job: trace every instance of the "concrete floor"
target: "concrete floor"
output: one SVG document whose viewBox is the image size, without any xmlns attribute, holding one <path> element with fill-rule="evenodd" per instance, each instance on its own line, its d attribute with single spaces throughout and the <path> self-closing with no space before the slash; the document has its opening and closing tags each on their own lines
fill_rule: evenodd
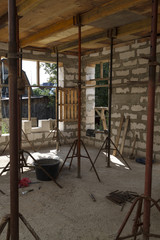
<svg viewBox="0 0 160 240">
<path fill-rule="evenodd" d="M 64 187 L 61 189 L 56 186 L 54 182 L 50 181 L 33 184 L 24 189 L 19 189 L 19 193 L 20 211 L 31 225 L 42 240 L 106 240 L 115 239 L 117 232 L 130 208 L 132 203 L 126 203 L 123 209 L 118 205 L 112 202 L 105 197 L 115 190 L 126 191 L 131 191 L 136 192 L 141 195 L 144 191 L 144 183 L 145 165 L 140 164 L 132 160 L 126 159 L 132 170 L 128 170 L 124 164 L 120 161 L 111 157 L 111 168 L 106 168 L 106 157 L 102 152 L 97 161 L 96 166 L 101 182 L 99 182 L 93 170 L 89 171 L 91 165 L 88 159 L 82 158 L 81 163 L 81 178 L 77 178 L 77 159 L 73 160 L 72 168 L 69 172 L 67 163 L 64 167 L 57 181 Z M 0 177 L 0 190 L 4 191 L 6 195 L 0 194 L 0 219 L 9 212 L 9 196 L 10 192 L 9 185 L 9 172 Z M 152 197 L 157 201 L 160 197 L 160 163 L 154 163 L 153 168 Z M 160 234 L 159 226 L 160 220 L 160 214 L 154 206 L 151 212 L 151 233 Z M 69 149 L 69 146 L 63 146 L 58 153 L 53 149 L 45 149 L 40 152 L 44 154 L 57 155 L 64 160 Z M 20 239 L 34 239 L 20 221 Z M 123 236 L 131 233 L 135 212 L 134 210 L 123 232 Z M 26 169 L 22 177 L 28 177 L 33 182 L 37 182 L 35 171 Z M 88 146 L 87 149 L 93 161 L 99 150 Z M 4 166 L 8 162 L 8 157 L 0 156 L 0 166 Z M 32 188 L 33 191 L 26 194 L 21 193 Z M 94 194 L 96 201 L 94 202 L 89 194 Z M 5 230 L 0 238 L 5 240 Z M 142 237 L 137 237 L 137 239 L 142 239 Z"/>
</svg>

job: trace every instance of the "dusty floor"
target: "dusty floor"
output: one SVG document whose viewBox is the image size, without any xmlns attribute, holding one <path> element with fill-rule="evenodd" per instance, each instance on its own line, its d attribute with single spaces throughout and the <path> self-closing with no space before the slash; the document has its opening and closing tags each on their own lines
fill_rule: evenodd
<svg viewBox="0 0 160 240">
<path fill-rule="evenodd" d="M 131 171 L 127 169 L 119 162 L 118 164 L 111 162 L 111 168 L 106 167 L 106 156 L 101 152 L 96 164 L 96 168 L 102 182 L 99 182 L 94 172 L 89 170 L 91 165 L 88 159 L 82 158 L 82 177 L 77 179 L 77 160 L 74 159 L 71 171 L 65 166 L 57 181 L 64 187 L 61 189 L 56 186 L 54 182 L 50 181 L 32 184 L 28 187 L 24 189 L 19 189 L 19 204 L 20 211 L 34 229 L 39 236 L 41 240 L 106 240 L 115 239 L 116 234 L 120 226 L 131 206 L 131 203 L 126 203 L 122 211 L 120 206 L 108 200 L 106 197 L 111 192 L 116 190 L 137 192 L 139 194 L 143 194 L 144 190 L 144 179 L 145 165 L 137 163 L 133 160 L 127 160 L 132 169 Z M 0 188 L 5 194 L 0 193 L 0 219 L 10 211 L 10 205 L 9 172 L 0 177 Z M 152 197 L 156 200 L 160 198 L 160 164 L 154 162 L 153 169 L 153 184 Z M 160 234 L 159 226 L 160 220 L 160 213 L 153 206 L 151 217 L 151 232 Z M 20 221 L 20 240 L 30 240 L 34 239 L 27 229 Z M 35 171 L 26 169 L 22 177 L 28 177 L 33 182 L 37 182 Z M 122 235 L 130 234 L 135 214 L 133 214 L 130 219 Z M 63 146 L 57 154 L 61 159 L 64 159 L 70 147 Z M 98 151 L 98 150 L 88 147 L 88 151 L 93 161 Z M 8 162 L 8 157 L 0 156 L 0 167 L 4 166 Z M 56 154 L 56 150 L 42 150 L 43 153 Z M 4 240 L 6 235 L 4 230 L 0 240 Z M 33 188 L 33 191 L 23 194 L 22 192 Z M 96 201 L 94 202 L 89 194 L 95 195 Z M 142 239 L 140 236 L 136 239 Z"/>
</svg>

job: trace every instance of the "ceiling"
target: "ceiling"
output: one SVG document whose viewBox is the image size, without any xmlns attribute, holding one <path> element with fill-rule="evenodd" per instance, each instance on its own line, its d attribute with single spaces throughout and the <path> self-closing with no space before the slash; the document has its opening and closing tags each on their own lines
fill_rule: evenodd
<svg viewBox="0 0 160 240">
<path fill-rule="evenodd" d="M 109 35 L 111 28 L 115 36 L 114 43 L 118 44 L 127 41 L 135 39 L 139 39 L 150 36 L 151 16 L 151 0 L 86 0 L 66 0 L 68 1 L 60 0 L 57 1 L 53 0 L 16 0 L 19 19 L 20 48 L 35 48 L 50 51 L 54 51 L 56 47 L 60 52 L 76 54 L 78 49 L 78 28 L 76 22 L 76 16 L 80 16 L 82 36 L 82 54 L 88 53 L 88 51 L 96 51 L 103 47 L 107 46 L 110 42 Z M 7 11 L 8 7 L 8 1 L 4 0 L 0 0 L 0 42 L 8 42 L 8 15 Z M 158 17 L 158 26 L 160 26 L 160 14 Z M 158 33 L 160 33 L 160 27 L 158 27 Z M 160 2 L 159 4 L 159 11 L 160 9 Z"/>
</svg>

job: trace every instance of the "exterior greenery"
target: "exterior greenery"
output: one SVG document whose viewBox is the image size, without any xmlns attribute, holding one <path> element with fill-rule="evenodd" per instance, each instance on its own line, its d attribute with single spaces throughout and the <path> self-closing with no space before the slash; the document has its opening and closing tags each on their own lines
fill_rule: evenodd
<svg viewBox="0 0 160 240">
<path fill-rule="evenodd" d="M 102 88 L 95 88 L 95 107 L 108 107 L 108 87 L 104 87 Z M 98 116 L 96 112 L 95 113 L 95 129 L 99 130 L 103 130 L 103 126 L 99 116 Z M 106 78 L 109 76 L 109 63 L 104 63 L 103 66 L 103 77 Z M 100 64 L 96 64 L 95 71 L 95 78 L 100 78 Z M 103 80 L 105 81 L 98 81 L 97 80 L 96 85 L 101 85 L 108 84 L 108 80 Z M 108 112 L 107 110 L 105 114 L 106 116 L 106 121 L 108 127 Z"/>
<path fill-rule="evenodd" d="M 45 73 L 49 74 L 48 83 L 52 83 L 54 87 L 55 85 L 56 87 L 57 75 L 57 64 L 51 63 L 41 63 L 40 67 L 44 69 L 45 71 Z M 50 101 L 49 100 L 49 105 L 46 107 L 50 107 L 54 105 L 52 104 L 55 104 L 55 89 L 53 88 L 37 88 L 33 89 L 33 95 L 40 96 L 48 96 L 48 97 Z"/>
<path fill-rule="evenodd" d="M 104 87 L 106 88 L 95 88 L 95 106 L 98 107 L 107 107 L 108 105 L 108 87 Z M 103 77 L 105 78 L 109 76 L 109 63 L 104 63 L 103 66 Z M 100 78 L 100 64 L 96 64 L 95 71 L 95 78 Z M 98 81 L 97 80 L 96 85 L 101 85 L 108 84 L 108 81 L 106 80 L 102 81 Z"/>
</svg>

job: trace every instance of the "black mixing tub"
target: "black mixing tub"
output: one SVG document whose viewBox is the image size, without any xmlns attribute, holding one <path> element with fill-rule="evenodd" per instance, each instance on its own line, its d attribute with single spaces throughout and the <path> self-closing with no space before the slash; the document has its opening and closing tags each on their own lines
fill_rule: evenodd
<svg viewBox="0 0 160 240">
<path fill-rule="evenodd" d="M 45 181 L 49 181 L 51 180 L 43 170 L 37 165 L 39 165 L 43 168 L 44 168 L 55 180 L 58 175 L 60 161 L 56 159 L 40 159 L 39 161 L 38 159 L 36 163 L 35 161 L 35 166 L 36 176 L 38 180 Z M 38 164 L 37 163 L 38 161 Z"/>
</svg>

